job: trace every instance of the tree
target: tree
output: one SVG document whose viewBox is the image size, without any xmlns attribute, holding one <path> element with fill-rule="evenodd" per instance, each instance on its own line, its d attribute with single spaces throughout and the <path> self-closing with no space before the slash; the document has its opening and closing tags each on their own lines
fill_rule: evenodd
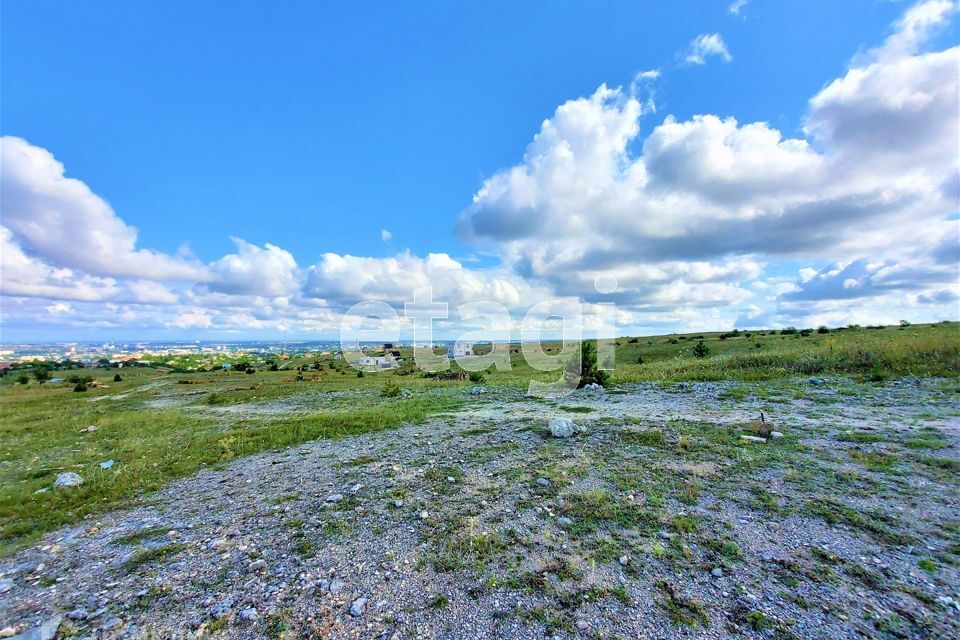
<svg viewBox="0 0 960 640">
<path fill-rule="evenodd" d="M 569 386 L 576 384 L 577 388 L 581 388 L 591 383 L 606 386 L 609 382 L 609 374 L 604 370 L 597 368 L 597 355 L 595 343 L 588 341 L 581 341 L 576 355 L 567 362 L 564 373 L 564 379 Z"/>
<path fill-rule="evenodd" d="M 36 380 L 41 384 L 45 383 L 46 381 L 50 380 L 51 376 L 50 372 L 44 368 L 39 368 L 41 369 L 36 369 L 33 373 Z"/>
<path fill-rule="evenodd" d="M 115 374 L 114 378 L 113 379 L 114 382 L 121 382 L 122 380 L 122 376 L 121 378 L 120 374 Z"/>
<path fill-rule="evenodd" d="M 902 327 L 908 327 L 912 324 L 909 321 L 905 320 L 900 320 L 899 324 L 901 328 Z"/>
<path fill-rule="evenodd" d="M 704 358 L 708 355 L 710 351 L 709 347 L 701 340 L 695 346 L 693 351 L 694 356 L 698 358 Z"/>
<path fill-rule="evenodd" d="M 17 382 L 22 385 L 25 385 L 29 383 L 29 378 L 26 374 L 22 374 L 17 378 Z"/>
<path fill-rule="evenodd" d="M 74 387 L 73 391 L 76 392 L 84 392 L 88 390 L 88 386 L 87 385 L 84 381 L 79 381 Z"/>
<path fill-rule="evenodd" d="M 819 334 L 826 334 L 830 332 L 829 328 L 824 325 L 822 325 L 818 327 L 817 332 Z"/>
</svg>

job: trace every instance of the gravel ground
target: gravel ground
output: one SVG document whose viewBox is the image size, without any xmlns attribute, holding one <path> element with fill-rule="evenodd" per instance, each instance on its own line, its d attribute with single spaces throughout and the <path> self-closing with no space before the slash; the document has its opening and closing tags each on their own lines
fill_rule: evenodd
<svg viewBox="0 0 960 640">
<path fill-rule="evenodd" d="M 90 517 L 0 562 L 0 635 L 9 637 L 50 621 L 60 637 L 147 638 L 225 637 L 434 638 L 586 638 L 871 637 L 940 638 L 960 636 L 960 498 L 958 487 L 960 406 L 954 381 L 903 380 L 869 386 L 838 378 L 769 383 L 627 384 L 605 393 L 581 391 L 561 401 L 543 401 L 503 388 L 470 399 L 462 411 L 392 431 L 310 443 L 285 451 L 255 455 L 184 479 L 124 510 Z M 760 444 L 737 442 L 761 410 L 786 437 Z M 545 425 L 554 416 L 568 417 L 584 429 L 571 438 L 553 438 Z"/>
</svg>

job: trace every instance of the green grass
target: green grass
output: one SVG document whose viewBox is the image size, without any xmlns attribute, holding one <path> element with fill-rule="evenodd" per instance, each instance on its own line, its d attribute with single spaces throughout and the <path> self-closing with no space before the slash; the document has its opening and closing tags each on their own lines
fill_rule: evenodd
<svg viewBox="0 0 960 640">
<path fill-rule="evenodd" d="M 88 515 L 124 505 L 138 495 L 161 488 L 171 480 L 235 458 L 267 450 L 277 450 L 312 440 L 335 438 L 398 427 L 404 422 L 420 422 L 432 414 L 457 408 L 462 401 L 456 393 L 422 394 L 412 400 L 368 401 L 359 408 L 337 408 L 324 412 L 260 415 L 239 414 L 225 426 L 219 417 L 187 407 L 152 408 L 149 404 L 163 393 L 193 391 L 194 385 L 180 385 L 151 369 L 124 370 L 124 382 L 112 383 L 112 371 L 104 372 L 112 388 L 81 395 L 64 386 L 46 385 L 28 388 L 6 384 L 0 396 L 0 554 L 5 555 L 46 533 Z M 52 485 L 58 472 L 75 471 L 85 479 L 79 488 L 53 490 Z M 283 397 L 286 393 L 266 384 L 256 391 L 268 398 Z M 241 374 L 203 374 L 203 378 L 222 375 L 221 384 L 234 384 Z M 126 393 L 126 397 L 91 402 L 92 397 Z M 110 471 L 100 470 L 99 463 L 110 458 L 117 462 Z M 82 430 L 91 423 L 99 428 L 90 434 Z M 165 383 L 163 387 L 148 387 L 157 381 Z M 259 373 L 246 378 L 271 375 Z"/>
<path fill-rule="evenodd" d="M 129 504 L 130 500 L 204 467 L 216 468 L 237 457 L 293 446 L 310 440 L 343 437 L 395 427 L 459 407 L 470 382 L 447 382 L 394 372 L 371 373 L 360 379 L 344 363 L 316 353 L 283 360 L 279 371 L 267 371 L 265 356 L 193 355 L 154 358 L 147 367 L 123 367 L 121 382 L 112 382 L 117 369 L 82 371 L 110 387 L 76 394 L 68 384 L 16 384 L 19 370 L 0 377 L 0 557 L 50 531 L 86 516 Z M 960 323 L 892 328 L 849 330 L 803 336 L 766 331 L 721 338 L 719 332 L 702 334 L 711 354 L 705 358 L 693 357 L 691 336 L 673 335 L 618 339 L 612 382 L 710 380 L 773 380 L 798 376 L 846 374 L 858 377 L 939 376 L 955 379 L 960 373 Z M 738 473 L 777 463 L 790 443 L 753 449 L 737 445 L 735 433 L 716 430 L 685 441 L 695 455 L 734 452 Z M 524 361 L 519 348 L 510 347 L 511 370 L 488 372 L 486 387 L 526 387 L 530 380 L 555 381 L 557 372 L 540 372 Z M 621 430 L 622 443 L 666 450 L 668 440 L 663 429 Z M 935 432 L 922 429 L 901 444 L 920 453 L 945 447 L 945 440 Z M 76 489 L 51 490 L 56 474 L 67 471 L 81 473 L 85 483 Z M 917 458 L 918 463 L 939 474 L 957 471 L 949 456 Z M 414 393 L 413 399 L 382 398 L 381 389 L 392 380 Z M 248 361 L 258 370 L 252 374 L 220 370 L 220 363 Z M 893 470 L 894 462 L 874 457 L 862 461 L 875 470 Z M 726 396 L 733 401 L 747 398 L 747 387 L 731 390 Z M 876 441 L 875 436 L 856 434 L 849 441 L 863 444 Z M 816 388 L 804 386 L 793 395 L 816 397 Z M 564 411 L 587 414 L 589 407 L 561 406 Z M 100 470 L 99 463 L 110 458 L 117 462 L 110 471 Z M 544 343 L 545 352 L 556 355 L 562 344 Z M 482 435 L 487 429 L 467 429 L 462 435 Z M 943 383 L 945 391 L 956 391 L 956 382 Z M 88 424 L 98 425 L 94 433 L 81 433 Z M 693 489 L 679 498 L 696 501 Z M 76 370 L 55 372 L 60 378 L 75 374 Z M 669 429 L 683 438 L 685 428 Z M 297 366 L 307 368 L 297 381 Z M 359 395 L 329 393 L 359 390 Z M 367 464 L 363 458 L 346 464 Z"/>
</svg>

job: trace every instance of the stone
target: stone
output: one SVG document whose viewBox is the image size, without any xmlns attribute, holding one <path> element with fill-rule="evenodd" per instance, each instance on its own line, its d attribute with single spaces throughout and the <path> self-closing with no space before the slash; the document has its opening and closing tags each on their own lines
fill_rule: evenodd
<svg viewBox="0 0 960 640">
<path fill-rule="evenodd" d="M 583 391 L 597 393 L 601 393 L 605 391 L 603 386 L 599 384 L 595 383 L 588 383 L 583 387 Z"/>
<path fill-rule="evenodd" d="M 329 594 L 335 595 L 343 590 L 346 586 L 344 581 L 337 579 L 335 579 L 330 582 L 329 587 Z"/>
<path fill-rule="evenodd" d="M 623 555 L 618 558 L 618 561 L 621 566 L 625 566 L 629 564 L 629 556 L 625 555 Z"/>
<path fill-rule="evenodd" d="M 480 395 L 486 393 L 486 388 L 481 386 L 473 386 L 470 391 L 470 395 L 474 395 L 475 396 Z"/>
<path fill-rule="evenodd" d="M 744 442 L 764 444 L 768 441 L 765 438 L 754 436 L 744 434 L 740 436 L 740 440 Z"/>
<path fill-rule="evenodd" d="M 549 420 L 549 429 L 552 436 L 562 438 L 570 437 L 574 434 L 577 428 L 573 421 L 567 418 L 560 417 L 556 417 Z"/>
<path fill-rule="evenodd" d="M 85 609 L 81 608 L 77 608 L 69 612 L 66 617 L 71 620 L 75 621 L 79 621 L 84 620 L 89 617 L 89 612 Z"/>
<path fill-rule="evenodd" d="M 16 633 L 16 629 L 11 626 L 0 629 L 0 638 L 8 638 L 13 637 Z"/>
<path fill-rule="evenodd" d="M 238 614 L 238 618 L 243 621 L 248 622 L 255 622 L 258 617 L 256 609 L 249 607 L 244 609 Z"/>
<path fill-rule="evenodd" d="M 248 565 L 247 570 L 250 573 L 258 572 L 266 569 L 267 565 L 264 559 L 258 559 Z"/>
<path fill-rule="evenodd" d="M 718 567 L 716 567 L 711 570 L 711 576 L 715 577 L 716 578 L 722 577 L 724 574 L 722 568 Z"/>
<path fill-rule="evenodd" d="M 367 597 L 360 597 L 353 601 L 349 609 L 349 614 L 354 617 L 361 617 L 364 613 L 367 602 Z"/>
<path fill-rule="evenodd" d="M 72 472 L 67 472 L 65 473 L 57 474 L 54 485 L 57 488 L 64 488 L 77 487 L 83 483 L 83 479 L 79 474 Z"/>
<path fill-rule="evenodd" d="M 216 620 L 224 618 L 230 615 L 233 605 L 233 600 L 227 599 L 216 603 L 211 608 L 209 612 L 210 617 Z"/>
<path fill-rule="evenodd" d="M 784 433 L 777 431 L 772 431 L 770 434 L 770 438 L 773 439 L 779 439 L 784 437 Z"/>
<path fill-rule="evenodd" d="M 115 461 L 111 459 L 100 463 L 100 465 L 99 465 L 101 469 L 108 470 L 114 466 L 115 462 Z"/>
<path fill-rule="evenodd" d="M 425 510 L 419 514 L 419 516 L 421 520 L 425 520 L 429 518 L 429 512 Z"/>
<path fill-rule="evenodd" d="M 401 392 L 401 397 L 405 399 L 409 399 L 413 397 L 414 395 L 413 391 L 409 389 L 403 389 Z"/>
<path fill-rule="evenodd" d="M 329 495 L 326 499 L 326 502 L 331 503 L 336 503 L 340 501 L 344 498 L 343 494 L 337 493 Z"/>
<path fill-rule="evenodd" d="M 404 505 L 404 500 L 400 499 L 397 499 L 393 501 L 393 506 L 396 508 L 402 508 Z"/>
<path fill-rule="evenodd" d="M 101 625 L 101 629 L 106 631 L 118 629 L 123 625 L 123 621 L 118 617 L 110 617 Z"/>
<path fill-rule="evenodd" d="M 38 626 L 23 632 L 13 637 L 13 640 L 54 640 L 62 620 L 62 616 L 56 615 L 44 621 Z"/>
<path fill-rule="evenodd" d="M 811 377 L 808 381 L 810 385 L 818 386 L 823 384 L 824 380 L 820 378 L 816 377 Z"/>
<path fill-rule="evenodd" d="M 90 433 L 94 432 L 98 430 L 98 427 L 94 425 L 90 425 L 83 429 L 84 432 Z"/>
<path fill-rule="evenodd" d="M 5 593 L 11 590 L 13 586 L 13 581 L 8 578 L 0 579 L 0 594 Z"/>
<path fill-rule="evenodd" d="M 549 487 L 551 483 L 550 483 L 549 479 L 541 477 L 536 480 L 536 482 L 539 486 L 544 487 Z"/>
<path fill-rule="evenodd" d="M 560 526 L 567 527 L 572 525 L 573 521 L 569 518 L 564 516 L 557 517 L 557 522 Z"/>
</svg>

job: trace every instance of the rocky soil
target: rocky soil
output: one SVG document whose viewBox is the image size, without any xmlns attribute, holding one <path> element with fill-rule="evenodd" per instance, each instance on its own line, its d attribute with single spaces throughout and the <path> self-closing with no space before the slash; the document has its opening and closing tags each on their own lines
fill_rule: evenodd
<svg viewBox="0 0 960 640">
<path fill-rule="evenodd" d="M 636 384 L 546 402 L 507 388 L 468 397 L 463 410 L 393 431 L 322 441 L 241 459 L 182 480 L 126 509 L 85 519 L 0 562 L 0 636 L 97 638 L 276 637 L 383 638 L 661 638 L 692 637 L 943 638 L 960 636 L 960 431 L 960 404 L 956 381 L 912 380 L 866 385 L 842 379 L 807 379 L 773 384 L 708 383 L 667 385 Z M 745 443 L 740 434 L 757 435 L 760 410 L 785 437 Z M 570 418 L 579 427 L 572 437 L 554 438 L 546 426 L 552 417 Z"/>
</svg>

